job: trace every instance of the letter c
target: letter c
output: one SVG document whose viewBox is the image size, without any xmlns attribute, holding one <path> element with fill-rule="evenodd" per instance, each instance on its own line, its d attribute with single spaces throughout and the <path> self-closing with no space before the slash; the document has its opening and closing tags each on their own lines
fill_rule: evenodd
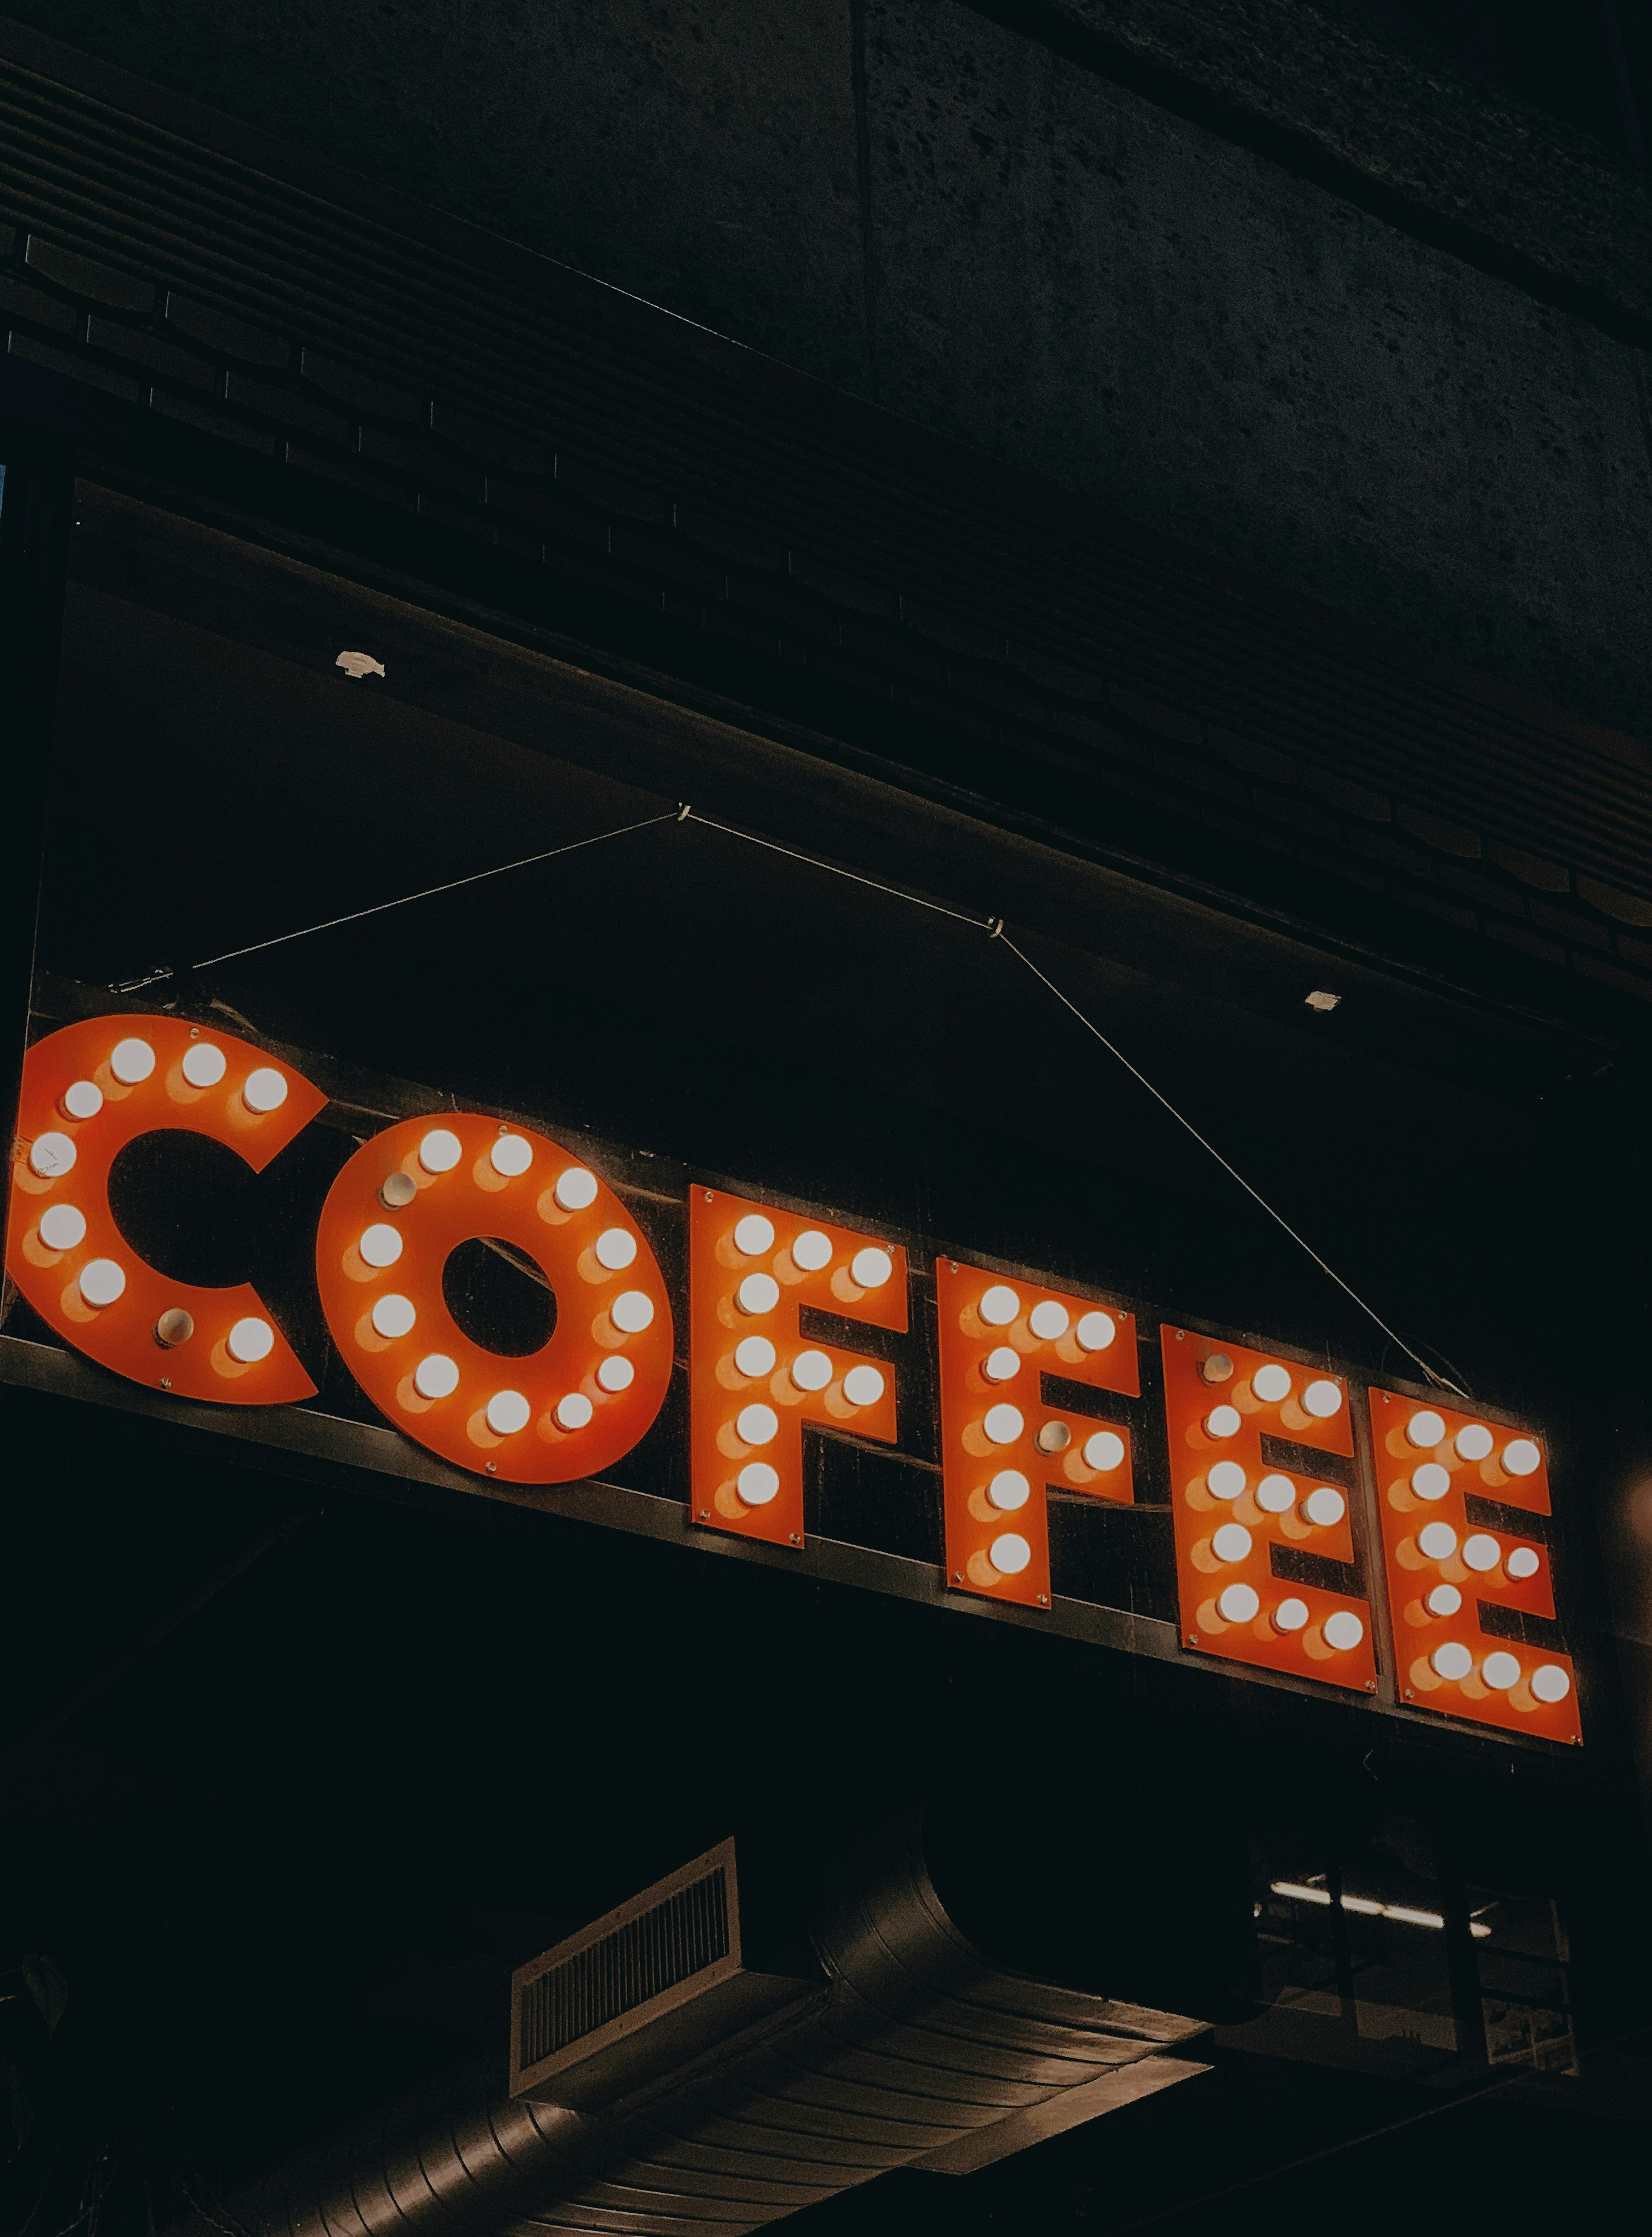
<svg viewBox="0 0 1652 2237">
<path fill-rule="evenodd" d="M 162 1130 L 207 1135 L 261 1172 L 325 1105 L 327 1098 L 291 1066 L 236 1038 L 167 1015 L 103 1015 L 63 1027 L 35 1043 L 25 1058 L 12 1177 L 6 1264 L 23 1297 L 65 1343 L 121 1376 L 182 1396 L 236 1405 L 274 1405 L 311 1397 L 316 1388 L 250 1283 L 211 1287 L 172 1280 L 142 1259 L 119 1231 L 109 1202 L 108 1184 L 115 1157 L 137 1138 Z"/>
</svg>

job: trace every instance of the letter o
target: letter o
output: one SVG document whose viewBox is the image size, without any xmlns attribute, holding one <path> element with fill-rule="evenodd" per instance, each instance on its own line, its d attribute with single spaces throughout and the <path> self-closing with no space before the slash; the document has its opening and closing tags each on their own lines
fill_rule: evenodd
<svg viewBox="0 0 1652 2237">
<path fill-rule="evenodd" d="M 599 1180 L 584 1204 L 585 1186 L 558 1191 L 558 1179 L 584 1164 L 539 1133 L 476 1114 L 441 1114 L 440 1129 L 460 1144 L 458 1159 L 420 1159 L 432 1118 L 402 1120 L 364 1143 L 338 1175 L 321 1211 L 316 1239 L 317 1285 L 331 1335 L 352 1374 L 384 1416 L 412 1440 L 459 1468 L 521 1484 L 571 1481 L 609 1468 L 642 1439 L 663 1404 L 673 1366 L 672 1323 L 664 1280 L 649 1242 L 612 1190 Z M 461 1331 L 444 1301 L 443 1270 L 459 1244 L 490 1236 L 512 1244 L 539 1265 L 557 1300 L 558 1319 L 550 1340 L 532 1356 L 501 1357 Z M 595 1246 L 618 1229 L 635 1240 L 636 1252 L 622 1268 L 610 1268 Z M 401 1248 L 389 1264 L 381 1248 L 361 1252 L 361 1237 L 388 1225 L 400 1237 Z M 599 1370 L 621 1357 L 635 1370 L 621 1388 Z M 420 1363 L 433 1356 L 446 1363 L 443 1374 L 419 1378 Z M 381 1296 L 402 1301 L 374 1316 Z"/>
</svg>

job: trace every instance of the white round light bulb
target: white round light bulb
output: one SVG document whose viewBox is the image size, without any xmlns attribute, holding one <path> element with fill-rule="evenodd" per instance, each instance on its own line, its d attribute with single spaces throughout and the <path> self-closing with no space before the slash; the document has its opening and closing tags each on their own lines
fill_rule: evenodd
<svg viewBox="0 0 1652 2237">
<path fill-rule="evenodd" d="M 1434 1561 L 1444 1561 L 1456 1553 L 1457 1546 L 1457 1535 L 1452 1527 L 1442 1521 L 1436 1521 L 1424 1526 L 1418 1534 L 1417 1542 L 1420 1552 L 1428 1559 Z"/>
<path fill-rule="evenodd" d="M 1507 1574 L 1514 1580 L 1523 1580 L 1536 1574 L 1541 1566 L 1541 1559 L 1537 1550 L 1530 1547 L 1516 1547 L 1507 1554 L 1503 1565 Z"/>
<path fill-rule="evenodd" d="M 593 1416 L 594 1408 L 591 1401 L 584 1392 L 570 1392 L 559 1398 L 554 1409 L 554 1419 L 557 1426 L 565 1432 L 573 1433 L 588 1427 Z"/>
<path fill-rule="evenodd" d="M 1044 1299 L 1034 1304 L 1029 1316 L 1028 1325 L 1033 1335 L 1043 1341 L 1055 1341 L 1066 1335 L 1070 1324 L 1070 1316 L 1066 1308 L 1056 1300 Z"/>
<path fill-rule="evenodd" d="M 61 1203 L 50 1205 L 42 1215 L 38 1231 L 41 1242 L 49 1250 L 64 1251 L 76 1248 L 85 1239 L 87 1223 L 83 1213 L 75 1205 Z"/>
<path fill-rule="evenodd" d="M 1122 1464 L 1125 1457 L 1125 1446 L 1122 1439 L 1113 1430 L 1094 1432 L 1087 1441 L 1083 1448 L 1083 1456 L 1086 1465 L 1099 1473 L 1112 1473 Z"/>
<path fill-rule="evenodd" d="M 1243 1581 L 1226 1586 L 1219 1596 L 1217 1604 L 1218 1613 L 1225 1621 L 1236 1624 L 1247 1624 L 1254 1620 L 1260 1609 L 1259 1595 L 1252 1587 Z"/>
<path fill-rule="evenodd" d="M 1007 1327 L 1019 1316 L 1021 1302 L 1018 1293 L 1006 1284 L 996 1284 L 988 1288 L 978 1301 L 977 1312 L 981 1321 L 989 1327 Z"/>
<path fill-rule="evenodd" d="M 764 1316 L 773 1311 L 778 1304 L 780 1293 L 778 1284 L 771 1275 L 754 1273 L 743 1277 L 735 1294 L 737 1305 L 743 1313 L 754 1316 Z"/>
<path fill-rule="evenodd" d="M 576 1165 L 565 1169 L 558 1178 L 552 1191 L 556 1202 L 564 1211 L 573 1212 L 588 1209 L 594 1202 L 598 1191 L 597 1178 L 588 1169 Z"/>
<path fill-rule="evenodd" d="M 1450 1618 L 1459 1613 L 1463 1604 L 1463 1596 L 1458 1587 L 1448 1582 L 1444 1582 L 1432 1588 L 1427 1595 L 1424 1605 L 1429 1613 L 1437 1618 Z"/>
<path fill-rule="evenodd" d="M 1414 1413 L 1406 1423 L 1406 1438 L 1415 1448 L 1430 1449 L 1436 1448 L 1444 1441 L 1446 1434 L 1446 1425 L 1442 1416 L 1433 1409 L 1425 1409 Z"/>
<path fill-rule="evenodd" d="M 744 1257 L 759 1257 L 772 1249 L 776 1238 L 773 1223 L 763 1214 L 745 1214 L 737 1222 L 733 1232 L 734 1247 Z"/>
<path fill-rule="evenodd" d="M 777 1495 L 780 1486 L 780 1476 L 772 1466 L 764 1462 L 749 1462 L 740 1469 L 736 1481 L 737 1493 L 743 1503 L 749 1507 L 760 1507 L 771 1502 Z"/>
<path fill-rule="evenodd" d="M 1003 1511 L 1011 1512 L 1018 1510 L 1028 1502 L 1031 1488 L 1028 1477 L 1018 1469 L 1001 1470 L 993 1477 L 988 1487 L 988 1498 L 994 1506 Z"/>
<path fill-rule="evenodd" d="M 102 1110 L 104 1099 L 102 1091 L 89 1079 L 73 1081 L 65 1090 L 60 1099 L 60 1107 L 67 1118 L 78 1123 L 85 1123 L 96 1116 Z"/>
<path fill-rule="evenodd" d="M 235 1322 L 226 1340 L 230 1356 L 241 1363 L 250 1364 L 261 1363 L 271 1354 L 274 1343 L 274 1330 L 268 1322 L 258 1316 L 248 1316 Z"/>
<path fill-rule="evenodd" d="M 404 1251 L 404 1238 L 399 1229 L 384 1223 L 375 1223 L 364 1231 L 358 1241 L 358 1253 L 366 1264 L 379 1270 L 386 1269 L 398 1262 Z"/>
<path fill-rule="evenodd" d="M 1253 1541 L 1251 1532 L 1239 1522 L 1231 1521 L 1219 1526 L 1211 1539 L 1212 1550 L 1217 1559 L 1225 1563 L 1236 1563 L 1247 1558 L 1252 1550 Z"/>
<path fill-rule="evenodd" d="M 995 1348 L 982 1363 L 981 1370 L 983 1376 L 992 1383 L 1003 1383 L 1019 1374 L 1022 1363 L 1021 1355 L 1010 1346 L 1000 1346 Z"/>
<path fill-rule="evenodd" d="M 1245 1469 L 1238 1462 L 1226 1460 L 1214 1462 L 1206 1472 L 1206 1485 L 1213 1497 L 1225 1501 L 1238 1499 L 1246 1490 L 1248 1480 Z"/>
<path fill-rule="evenodd" d="M 251 1072 L 242 1086 L 241 1097 L 249 1110 L 259 1115 L 266 1115 L 281 1107 L 288 1096 L 288 1081 L 283 1073 L 273 1067 L 258 1067 Z"/>
<path fill-rule="evenodd" d="M 635 1368 L 631 1360 L 621 1354 L 605 1357 L 597 1370 L 597 1381 L 601 1389 L 610 1394 L 618 1394 L 630 1388 L 635 1377 Z"/>
<path fill-rule="evenodd" d="M 424 1171 L 433 1176 L 444 1175 L 455 1169 L 463 1153 L 460 1139 L 450 1128 L 435 1128 L 426 1132 L 420 1142 L 417 1153 L 418 1162 Z"/>
<path fill-rule="evenodd" d="M 984 1431 L 990 1442 L 1001 1446 L 1011 1444 L 1022 1435 L 1025 1427 L 1024 1417 L 1019 1409 L 1008 1403 L 1001 1403 L 988 1409 L 983 1422 Z"/>
<path fill-rule="evenodd" d="M 1005 1533 L 994 1539 L 988 1549 L 988 1557 L 995 1569 L 1005 1575 L 1019 1575 L 1029 1567 L 1032 1556 L 1030 1545 L 1025 1537 L 1017 1533 Z"/>
<path fill-rule="evenodd" d="M 1322 1485 L 1314 1488 L 1303 1502 L 1303 1513 L 1307 1521 L 1318 1528 L 1329 1528 L 1341 1521 L 1346 1512 L 1346 1499 L 1341 1490 L 1333 1487 Z"/>
<path fill-rule="evenodd" d="M 1444 1499 L 1451 1488 L 1450 1473 L 1439 1462 L 1428 1462 L 1419 1465 L 1412 1473 L 1410 1480 L 1412 1491 L 1420 1499 L 1431 1502 Z"/>
<path fill-rule="evenodd" d="M 192 1045 L 187 1051 L 181 1063 L 184 1079 L 191 1086 L 202 1091 L 220 1085 L 224 1077 L 228 1067 L 226 1054 L 221 1047 L 209 1042 L 203 1041 Z"/>
<path fill-rule="evenodd" d="M 1502 1455 L 1502 1466 L 1506 1473 L 1515 1477 L 1524 1477 L 1535 1474 L 1541 1465 L 1542 1458 L 1539 1448 L 1534 1441 L 1527 1438 L 1516 1438 L 1505 1447 Z"/>
<path fill-rule="evenodd" d="M 777 1415 L 772 1408 L 764 1403 L 751 1403 L 742 1409 L 736 1420 L 736 1433 L 745 1445 L 760 1448 L 772 1442 L 777 1434 L 779 1424 Z"/>
<path fill-rule="evenodd" d="M 495 1171 L 504 1178 L 519 1178 L 530 1169 L 533 1158 L 532 1144 L 522 1135 L 506 1133 L 498 1138 L 490 1146 L 489 1161 Z"/>
<path fill-rule="evenodd" d="M 413 1380 L 415 1389 L 420 1396 L 428 1400 L 438 1400 L 451 1396 L 459 1386 L 459 1371 L 456 1363 L 447 1356 L 438 1353 L 430 1355 L 420 1360 L 414 1370 Z"/>
<path fill-rule="evenodd" d="M 855 1283 L 864 1290 L 875 1290 L 886 1285 L 892 1277 L 894 1269 L 892 1257 L 889 1252 L 876 1246 L 869 1246 L 858 1251 L 851 1261 L 850 1276 Z"/>
<path fill-rule="evenodd" d="M 594 1249 L 598 1264 L 610 1271 L 624 1270 L 634 1262 L 638 1254 L 637 1238 L 628 1229 L 616 1226 L 605 1231 L 598 1236 Z"/>
<path fill-rule="evenodd" d="M 1483 1424 L 1470 1424 L 1458 1430 L 1453 1442 L 1456 1452 L 1465 1462 L 1477 1462 L 1487 1458 L 1492 1451 L 1494 1442 L 1491 1431 Z"/>
<path fill-rule="evenodd" d="M 843 1396 L 852 1407 L 863 1408 L 876 1403 L 883 1397 L 886 1379 L 879 1369 L 869 1364 L 862 1363 L 851 1368 L 844 1376 L 843 1384 Z"/>
<path fill-rule="evenodd" d="M 1241 1425 L 1241 1417 L 1237 1409 L 1230 1404 L 1221 1404 L 1213 1409 L 1205 1420 L 1204 1427 L 1209 1436 L 1217 1439 L 1226 1439 L 1237 1434 Z"/>
<path fill-rule="evenodd" d="M 776 1360 L 776 1347 L 767 1337 L 754 1336 L 742 1339 L 736 1348 L 734 1357 L 737 1369 L 742 1375 L 754 1378 L 766 1376 L 773 1371 Z"/>
<path fill-rule="evenodd" d="M 1252 1376 L 1252 1389 L 1257 1398 L 1265 1403 L 1273 1404 L 1280 1403 L 1290 1396 L 1293 1386 L 1291 1374 L 1281 1363 L 1269 1363 L 1259 1368 Z"/>
<path fill-rule="evenodd" d="M 1078 1322 L 1075 1333 L 1080 1348 L 1087 1353 L 1094 1353 L 1110 1348 L 1117 1335 L 1117 1325 L 1112 1316 L 1099 1309 L 1085 1313 Z"/>
<path fill-rule="evenodd" d="M 40 1178 L 49 1179 L 62 1178 L 74 1167 L 78 1154 L 72 1138 L 58 1131 L 47 1131 L 36 1137 L 30 1146 L 29 1160 L 30 1169 Z"/>
<path fill-rule="evenodd" d="M 1305 1601 L 1294 1594 L 1283 1599 L 1273 1610 L 1271 1620 L 1275 1628 L 1286 1634 L 1297 1633 L 1305 1628 L 1310 1618 L 1311 1612 Z"/>
<path fill-rule="evenodd" d="M 1521 1664 L 1513 1654 L 1503 1650 L 1497 1650 L 1487 1655 L 1481 1666 L 1480 1675 L 1483 1682 L 1490 1689 L 1496 1691 L 1507 1691 L 1518 1683 L 1521 1674 Z"/>
<path fill-rule="evenodd" d="M 800 1233 L 791 1244 L 790 1255 L 795 1264 L 804 1272 L 820 1272 L 830 1264 L 834 1253 L 834 1247 L 829 1237 L 819 1230 L 810 1229 Z"/>
<path fill-rule="evenodd" d="M 1285 1514 L 1295 1505 L 1297 1495 L 1295 1487 L 1289 1478 L 1279 1473 L 1270 1473 L 1259 1482 L 1255 1494 L 1256 1503 L 1263 1511 L 1274 1514 Z"/>
<path fill-rule="evenodd" d="M 1468 1676 L 1473 1666 L 1473 1658 L 1468 1647 L 1460 1641 L 1448 1640 L 1435 1648 L 1429 1658 L 1431 1666 L 1438 1677 L 1450 1682 L 1459 1682 Z"/>
<path fill-rule="evenodd" d="M 1540 1665 L 1533 1673 L 1530 1681 L 1530 1690 L 1536 1699 L 1546 1705 L 1554 1705 L 1564 1699 L 1571 1690 L 1571 1677 L 1563 1666 L 1554 1664 Z"/>
<path fill-rule="evenodd" d="M 1309 1382 L 1302 1395 L 1302 1403 L 1305 1411 L 1315 1419 L 1327 1420 L 1335 1417 L 1344 1404 L 1344 1394 L 1339 1383 L 1330 1378 L 1319 1378 Z"/>
<path fill-rule="evenodd" d="M 610 1307 L 610 1317 L 615 1326 L 625 1334 L 637 1334 L 647 1330 L 655 1317 L 655 1307 L 652 1300 L 643 1291 L 631 1290 L 621 1294 Z"/>
<path fill-rule="evenodd" d="M 147 1080 L 154 1072 L 156 1059 L 154 1049 L 148 1041 L 136 1036 L 118 1041 L 110 1056 L 109 1067 L 115 1079 L 125 1086 L 135 1086 Z"/>
<path fill-rule="evenodd" d="M 789 1371 L 791 1381 L 801 1391 L 816 1393 L 828 1388 L 833 1377 L 833 1364 L 829 1356 L 816 1349 L 802 1351 L 791 1363 Z"/>
<path fill-rule="evenodd" d="M 1461 1558 L 1467 1567 L 1478 1574 L 1487 1574 L 1497 1567 L 1501 1559 L 1501 1547 L 1498 1541 L 1488 1533 L 1474 1533 L 1464 1541 L 1461 1549 Z"/>
<path fill-rule="evenodd" d="M 1321 1635 L 1327 1646 L 1338 1653 L 1351 1652 L 1362 1643 L 1365 1635 L 1364 1620 L 1351 1610 L 1336 1610 L 1325 1619 L 1321 1627 Z"/>
<path fill-rule="evenodd" d="M 399 1339 L 409 1334 L 416 1323 L 416 1310 L 411 1300 L 398 1293 L 385 1293 L 375 1301 L 371 1314 L 372 1326 L 380 1336 L 388 1340 Z"/>
<path fill-rule="evenodd" d="M 525 1394 L 508 1389 L 495 1393 L 488 1399 L 486 1409 L 486 1421 L 490 1430 L 500 1436 L 514 1435 L 526 1426 L 532 1415 L 532 1409 Z"/>
<path fill-rule="evenodd" d="M 90 1260 L 82 1270 L 78 1278 L 78 1288 L 83 1301 L 91 1307 L 101 1310 L 115 1303 L 123 1293 L 126 1284 L 125 1272 L 116 1262 L 104 1257 Z"/>
</svg>

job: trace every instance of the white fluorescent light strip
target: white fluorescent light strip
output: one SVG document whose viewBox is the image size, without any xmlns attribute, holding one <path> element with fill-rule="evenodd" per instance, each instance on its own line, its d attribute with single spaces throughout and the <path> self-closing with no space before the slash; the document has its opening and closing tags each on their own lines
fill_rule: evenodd
<svg viewBox="0 0 1652 2237">
<path fill-rule="evenodd" d="M 1339 1900 L 1340 1909 L 1362 1915 L 1380 1916 L 1398 1923 L 1443 1930 L 1445 1923 L 1441 1914 L 1400 1905 L 1385 1904 L 1371 1898 L 1345 1895 Z M 1334 1900 L 1328 1890 L 1297 1883 L 1272 1882 L 1270 1891 L 1290 1899 L 1331 1908 Z M 1491 1928 L 1477 1920 L 1470 1920 L 1470 1934 L 1476 1938 L 1490 1938 Z"/>
</svg>

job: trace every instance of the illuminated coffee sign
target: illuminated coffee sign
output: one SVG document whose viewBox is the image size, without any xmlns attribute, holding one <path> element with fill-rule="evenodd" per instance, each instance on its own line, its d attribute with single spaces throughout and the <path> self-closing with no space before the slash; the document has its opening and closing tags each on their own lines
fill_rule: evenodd
<svg viewBox="0 0 1652 2237">
<path fill-rule="evenodd" d="M 1181 1640 L 1192 1652 L 1370 1696 L 1387 1673 L 1399 1700 L 1417 1709 L 1569 1743 L 1580 1738 L 1570 1657 L 1525 1637 L 1552 1627 L 1556 1606 L 1545 1534 L 1522 1526 L 1551 1512 L 1547 1455 L 1536 1431 L 1380 1389 L 1356 1393 L 1343 1375 L 1169 1323 L 1158 1328 L 1163 1401 L 1141 1396 L 1142 1329 L 1123 1304 L 939 1256 L 934 1262 L 946 1589 L 1036 1609 L 1050 1607 L 1049 1495 L 1131 1506 L 1146 1439 L 1167 1455 Z M 708 1186 L 689 1188 L 687 1297 L 674 1300 L 651 1244 L 613 1187 L 545 1133 L 478 1113 L 395 1122 L 361 1144 L 334 1178 L 316 1225 L 315 1271 L 322 1310 L 340 1355 L 372 1403 L 400 1433 L 454 1467 L 519 1485 L 570 1484 L 612 1468 L 653 1427 L 670 1388 L 679 1316 L 687 1338 L 691 1518 L 697 1527 L 796 1549 L 803 1542 L 803 1429 L 811 1425 L 894 1449 L 902 1442 L 902 1393 L 889 1362 L 810 1334 L 806 1313 L 901 1335 L 912 1314 L 909 1255 L 897 1241 Z M 21 1292 L 63 1342 L 121 1376 L 178 1396 L 241 1407 L 287 1405 L 315 1396 L 309 1375 L 254 1288 L 186 1285 L 148 1265 L 120 1233 L 107 1193 L 115 1158 L 139 1137 L 166 1130 L 207 1135 L 260 1171 L 321 1112 L 327 1099 L 295 1068 L 242 1040 L 168 1016 L 92 1018 L 50 1033 L 28 1053 L 14 1162 L 6 1264 Z M 503 1359 L 461 1330 L 443 1297 L 443 1268 L 459 1245 L 499 1237 L 539 1266 L 558 1302 L 554 1332 L 531 1356 Z M 1359 1588 L 1355 1508 L 1375 1500 L 1378 1593 Z"/>
</svg>

